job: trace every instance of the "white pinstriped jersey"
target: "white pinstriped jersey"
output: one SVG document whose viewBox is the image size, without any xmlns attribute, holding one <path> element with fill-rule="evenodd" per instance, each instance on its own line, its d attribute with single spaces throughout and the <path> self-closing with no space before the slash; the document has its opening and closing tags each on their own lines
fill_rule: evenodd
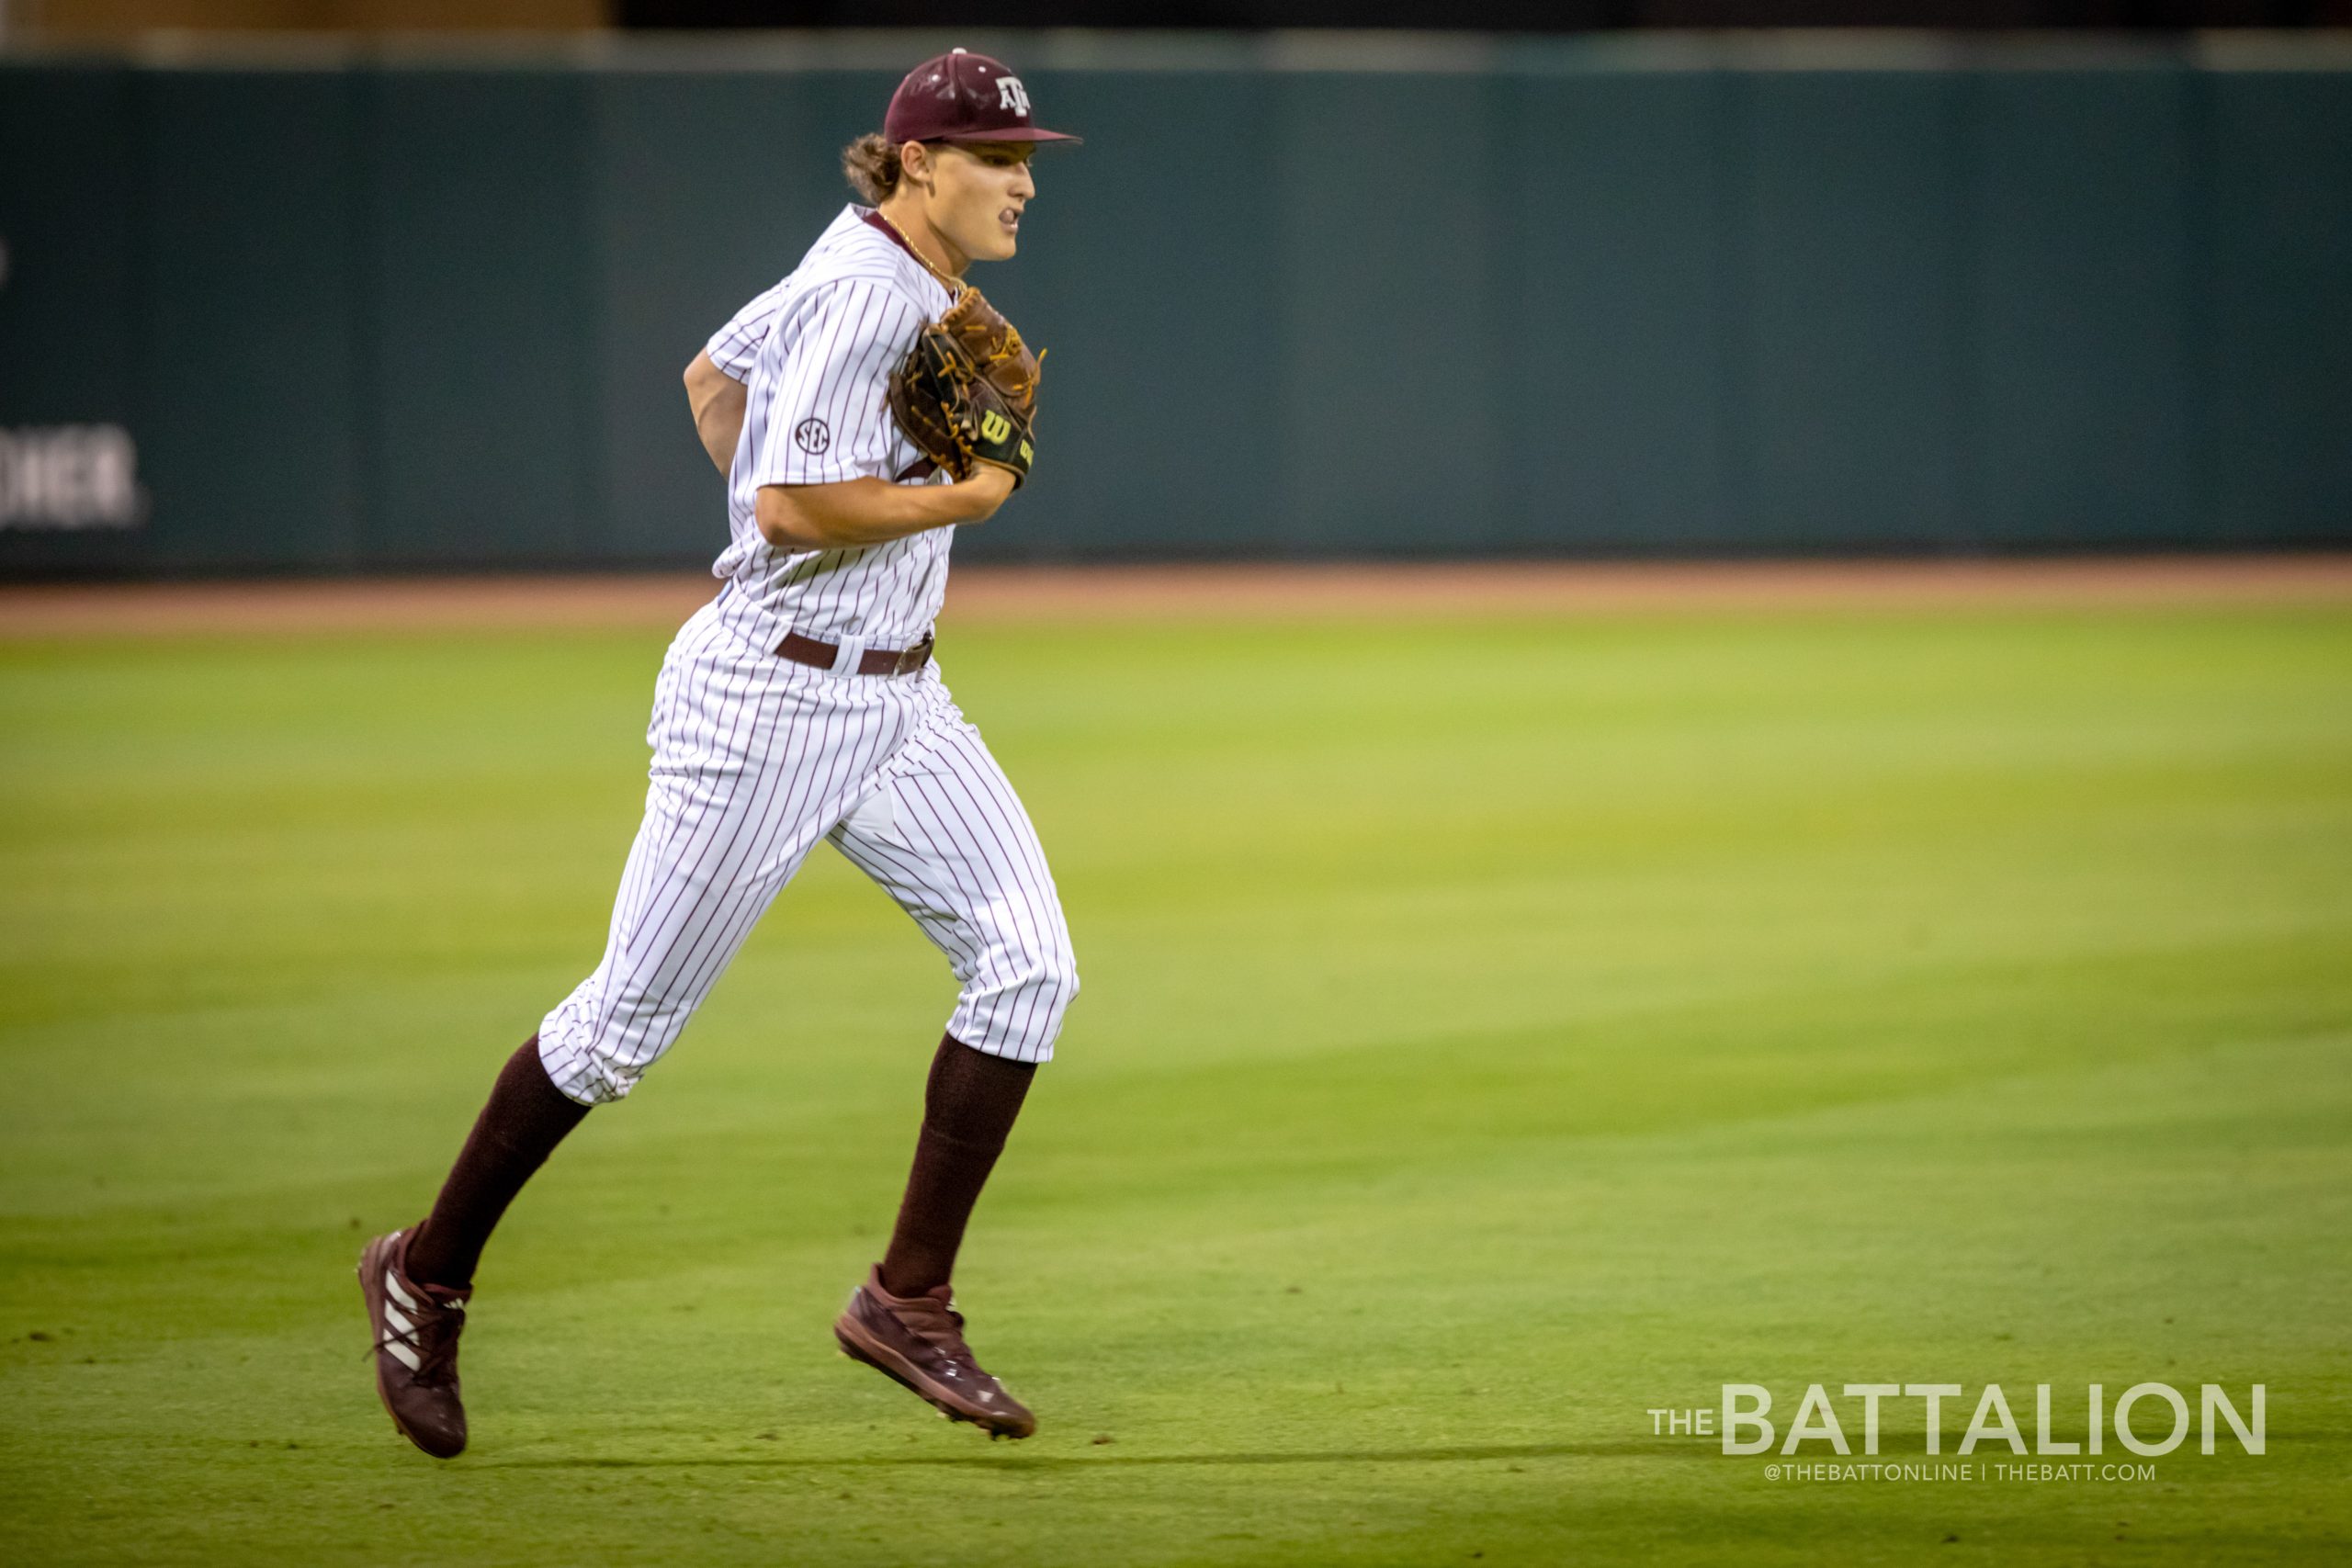
<svg viewBox="0 0 2352 1568">
<path fill-rule="evenodd" d="M 1030 1063 L 1049 1059 L 1078 979 L 1067 921 L 1033 823 L 979 734 L 955 705 L 934 661 L 901 674 L 856 674 L 856 648 L 917 645 L 942 605 L 952 528 L 937 528 L 866 549 L 791 552 L 767 547 L 752 522 L 759 486 L 902 476 L 921 459 L 887 412 L 887 378 L 925 321 L 950 304 L 949 290 L 854 206 L 831 226 L 797 271 L 747 306 L 707 347 L 715 365 L 747 382 L 745 427 L 729 475 L 733 542 L 714 570 L 727 583 L 674 638 L 657 684 L 648 739 L 654 750 L 644 817 L 627 861 L 598 967 L 541 1021 L 540 1058 L 560 1091 L 584 1104 L 621 1099 L 678 1038 L 766 909 L 820 840 L 829 840 L 901 905 L 945 955 L 960 988 L 948 1032 L 979 1052 Z M 786 628 L 842 645 L 832 668 L 812 667 L 777 655 Z"/>
<path fill-rule="evenodd" d="M 868 547 L 799 551 L 779 549 L 764 541 L 755 524 L 756 493 L 764 485 L 831 483 L 866 476 L 889 480 L 928 470 L 922 453 L 899 431 L 887 408 L 887 381 L 922 328 L 953 303 L 954 295 L 865 209 L 852 204 L 831 223 L 792 273 L 747 304 L 706 346 L 717 367 L 747 385 L 745 422 L 729 478 L 730 546 L 714 564 L 713 574 L 728 581 L 730 612 L 779 637 L 788 629 L 834 643 L 854 638 L 871 647 L 905 648 L 920 642 L 942 608 L 954 529 L 942 527 Z"/>
</svg>

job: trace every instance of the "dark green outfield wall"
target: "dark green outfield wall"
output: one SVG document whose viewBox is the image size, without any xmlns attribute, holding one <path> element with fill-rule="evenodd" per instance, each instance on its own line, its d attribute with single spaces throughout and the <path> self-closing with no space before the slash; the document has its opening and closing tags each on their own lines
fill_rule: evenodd
<svg viewBox="0 0 2352 1568">
<path fill-rule="evenodd" d="M 980 558 L 1473 552 L 1910 551 L 2352 544 L 2352 54 L 2328 42 L 2024 55 L 1998 45 L 1489 42 L 1134 44 L 983 39 L 1022 68 L 1043 119 L 1085 132 L 1083 151 L 1045 158 L 1023 258 L 979 281 L 1050 355 L 1037 482 L 960 549 Z M 677 374 L 710 330 L 791 265 L 844 197 L 833 150 L 875 121 L 916 39 L 618 49 L 582 60 L 310 59 L 254 65 L 0 59 L 0 573 L 700 561 L 723 537 L 719 487 L 688 426 Z"/>
</svg>

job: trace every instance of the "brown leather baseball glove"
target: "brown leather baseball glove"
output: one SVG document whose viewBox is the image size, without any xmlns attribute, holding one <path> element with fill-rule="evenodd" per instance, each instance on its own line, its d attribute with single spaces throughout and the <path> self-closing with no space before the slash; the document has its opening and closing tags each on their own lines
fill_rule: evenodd
<svg viewBox="0 0 2352 1568">
<path fill-rule="evenodd" d="M 968 478 L 977 463 L 995 464 L 1013 472 L 1016 489 L 1026 479 L 1034 455 L 1033 424 L 1039 361 L 1023 344 L 1018 332 L 973 288 L 967 286 L 945 314 L 925 327 L 889 381 L 888 400 L 893 415 L 912 442 L 956 480 Z"/>
</svg>

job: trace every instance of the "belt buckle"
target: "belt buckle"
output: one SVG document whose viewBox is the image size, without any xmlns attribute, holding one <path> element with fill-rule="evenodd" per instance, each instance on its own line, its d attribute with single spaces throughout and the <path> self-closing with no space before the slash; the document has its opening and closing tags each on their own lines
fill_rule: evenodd
<svg viewBox="0 0 2352 1568">
<path fill-rule="evenodd" d="M 897 676 L 919 671 L 929 659 L 929 638 L 923 642 L 901 651 L 895 662 L 892 673 Z"/>
</svg>

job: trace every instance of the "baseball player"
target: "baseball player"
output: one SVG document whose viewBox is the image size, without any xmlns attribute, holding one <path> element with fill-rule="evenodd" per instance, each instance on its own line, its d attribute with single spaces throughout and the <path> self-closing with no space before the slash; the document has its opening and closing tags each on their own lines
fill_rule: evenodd
<svg viewBox="0 0 2352 1568">
<path fill-rule="evenodd" d="M 649 733 L 653 754 L 644 818 L 626 863 L 602 961 L 506 1064 L 426 1219 L 370 1243 L 359 1264 L 379 1394 L 400 1431 L 430 1455 L 454 1457 L 468 1441 L 456 1354 L 481 1247 L 514 1196 L 590 1107 L 621 1099 L 675 1040 L 771 902 L 823 839 L 888 890 L 945 954 L 962 990 L 932 1063 L 911 1171 L 889 1243 L 834 1325 L 842 1349 L 995 1438 L 1029 1436 L 1035 1419 L 973 1359 L 949 1284 L 967 1218 L 1078 987 L 1068 928 L 1042 849 L 1019 798 L 930 660 L 955 527 L 989 519 L 1024 476 L 1032 455 L 1025 400 L 926 410 L 905 368 L 921 343 L 940 372 L 972 369 L 943 329 L 994 321 L 983 360 L 1034 378 L 1035 360 L 962 279 L 973 262 L 1010 259 L 1035 186 L 1028 162 L 1038 143 L 1077 140 L 1035 126 L 1023 84 L 997 61 L 959 50 L 920 64 L 896 90 L 880 135 L 862 137 L 842 156 L 866 204 L 846 207 L 789 275 L 738 312 L 695 359 L 684 377 L 698 433 L 728 480 L 731 542 L 713 569 L 724 586 L 677 634 L 659 675 Z"/>
</svg>

